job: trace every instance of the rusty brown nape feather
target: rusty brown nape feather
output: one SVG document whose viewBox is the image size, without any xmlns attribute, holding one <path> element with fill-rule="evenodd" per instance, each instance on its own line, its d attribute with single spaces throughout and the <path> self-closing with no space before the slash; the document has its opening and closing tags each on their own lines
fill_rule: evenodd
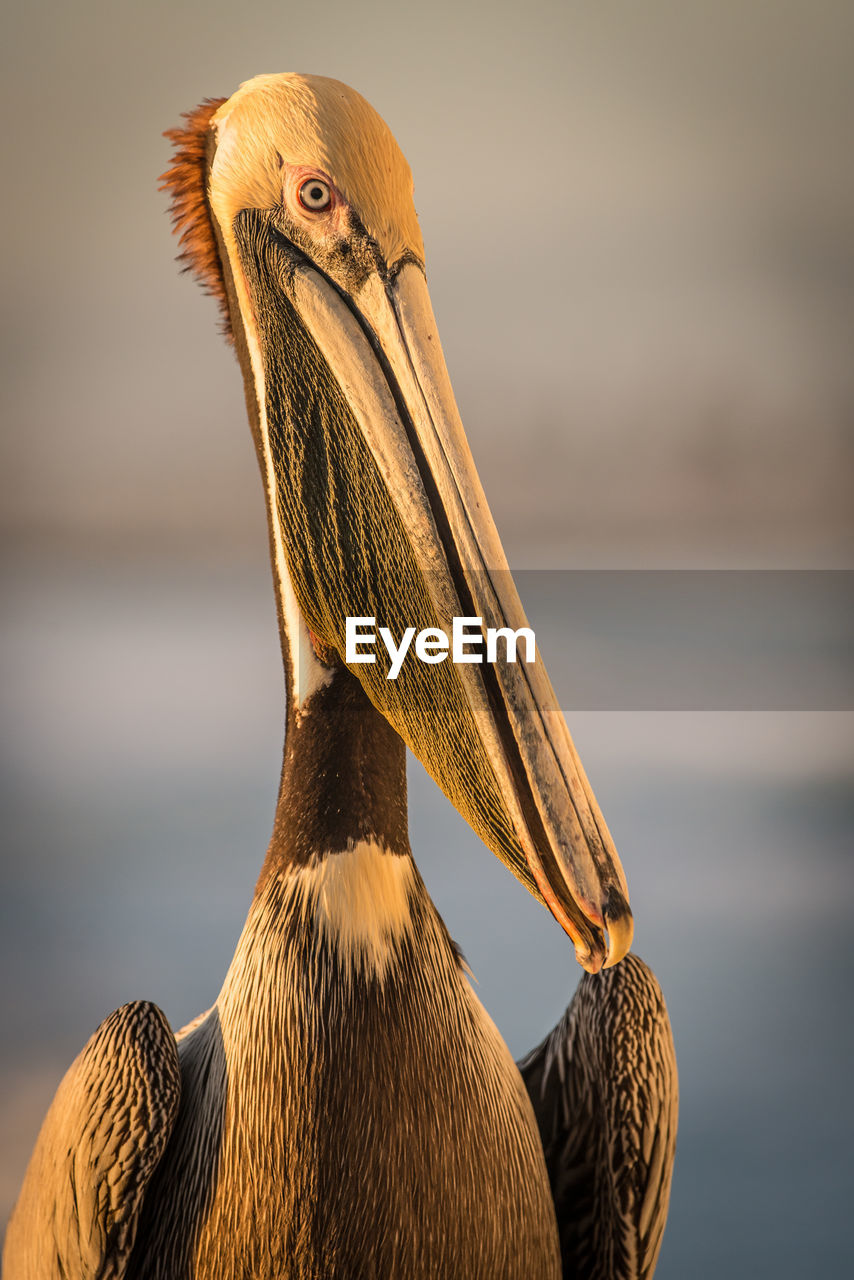
<svg viewBox="0 0 854 1280">
<path fill-rule="evenodd" d="M 184 113 L 185 124 L 165 131 L 164 135 L 174 145 L 173 166 L 160 176 L 160 190 L 169 192 L 173 229 L 178 236 L 181 249 L 178 259 L 184 271 L 193 272 L 205 291 L 217 299 L 221 314 L 223 331 L 231 342 L 232 336 L 225 283 L 209 205 L 207 189 L 207 148 L 211 119 L 226 99 L 205 99 L 195 110 Z"/>
</svg>

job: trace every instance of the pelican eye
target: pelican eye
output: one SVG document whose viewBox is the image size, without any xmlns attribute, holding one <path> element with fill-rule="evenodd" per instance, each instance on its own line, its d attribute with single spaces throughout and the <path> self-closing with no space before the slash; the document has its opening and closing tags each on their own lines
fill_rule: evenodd
<svg viewBox="0 0 854 1280">
<path fill-rule="evenodd" d="M 332 195 L 329 185 L 324 181 L 318 178 L 311 178 L 300 185 L 298 193 L 299 202 L 303 208 L 311 212 L 324 212 L 332 205 Z"/>
</svg>

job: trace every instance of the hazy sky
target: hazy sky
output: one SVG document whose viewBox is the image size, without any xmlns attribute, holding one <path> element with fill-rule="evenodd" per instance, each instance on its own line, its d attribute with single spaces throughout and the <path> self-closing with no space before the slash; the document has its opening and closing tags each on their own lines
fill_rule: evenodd
<svg viewBox="0 0 854 1280">
<path fill-rule="evenodd" d="M 16 7 L 4 44 L 5 289 L 3 506 L 5 523 L 15 536 L 130 540 L 153 550 L 186 537 L 222 549 L 255 544 L 263 516 L 236 368 L 217 334 L 213 306 L 175 269 L 165 203 L 155 180 L 169 160 L 161 132 L 204 96 L 225 95 L 260 70 L 305 70 L 338 76 L 361 90 L 388 120 L 413 167 L 434 303 L 463 416 L 511 557 L 529 563 L 585 563 L 612 540 L 628 551 L 643 534 L 726 563 L 845 563 L 850 551 L 848 474 L 852 458 L 854 278 L 854 168 L 850 161 L 854 9 L 843 1 L 547 4 L 325 3 L 84 3 Z"/>
</svg>

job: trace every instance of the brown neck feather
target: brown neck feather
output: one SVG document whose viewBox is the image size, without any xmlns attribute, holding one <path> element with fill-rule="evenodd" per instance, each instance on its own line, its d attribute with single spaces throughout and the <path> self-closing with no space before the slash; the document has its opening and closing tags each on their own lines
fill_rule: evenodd
<svg viewBox="0 0 854 1280">
<path fill-rule="evenodd" d="M 272 838 L 258 885 L 260 890 L 269 875 L 287 865 L 303 865 L 313 857 L 345 850 L 360 841 L 376 842 L 396 854 L 409 855 L 405 745 L 400 738 L 370 702 L 359 683 L 344 666 L 338 667 L 331 682 L 312 696 L 303 715 L 298 715 L 289 702 L 282 775 Z"/>
</svg>

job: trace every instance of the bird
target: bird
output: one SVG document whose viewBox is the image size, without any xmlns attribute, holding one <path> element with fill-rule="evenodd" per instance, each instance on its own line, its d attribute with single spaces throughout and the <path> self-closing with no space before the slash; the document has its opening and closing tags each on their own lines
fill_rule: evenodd
<svg viewBox="0 0 854 1280">
<path fill-rule="evenodd" d="M 102 1022 L 69 1070 L 44 1120 L 6 1235 L 6 1280 L 113 1277 L 130 1280 L 487 1277 L 491 1280 L 651 1277 L 666 1221 L 676 1140 L 678 1084 L 671 1028 L 659 984 L 631 947 L 633 926 L 625 875 L 541 661 L 511 661 L 510 642 L 528 627 L 454 402 L 429 296 L 410 169 L 385 121 L 357 92 L 329 77 L 288 73 L 255 76 L 228 98 L 207 99 L 167 133 L 175 152 L 164 183 L 184 263 L 219 304 L 223 329 L 238 358 L 263 485 L 285 681 L 284 756 L 272 835 L 237 948 L 214 1006 L 176 1033 L 155 1003 L 134 1000 Z M 485 843 L 565 929 L 584 972 L 566 1013 L 542 1044 L 517 1065 L 473 988 L 469 969 L 428 894 L 410 850 L 406 792 L 407 746 Z M 442 644 L 460 619 L 506 640 L 505 660 L 479 661 L 476 641 L 454 661 Z M 419 635 L 395 676 L 382 646 L 347 646 L 354 621 L 363 636 Z"/>
</svg>

